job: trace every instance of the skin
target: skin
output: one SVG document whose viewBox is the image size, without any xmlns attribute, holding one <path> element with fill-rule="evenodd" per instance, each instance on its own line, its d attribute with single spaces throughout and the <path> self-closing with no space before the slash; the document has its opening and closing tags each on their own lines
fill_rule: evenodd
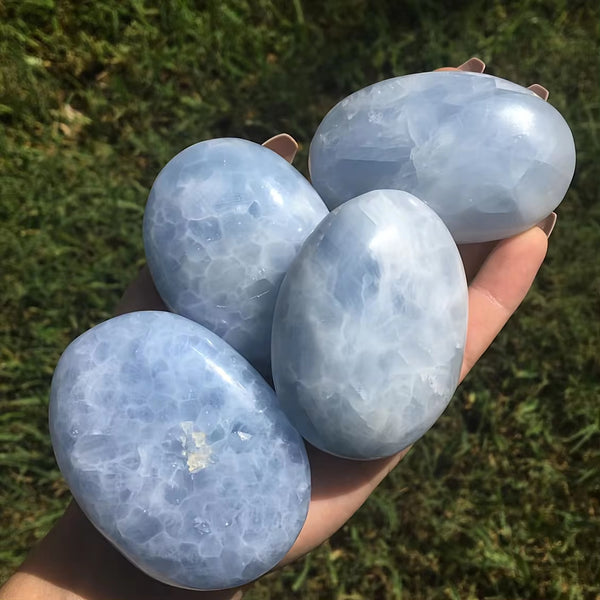
<svg viewBox="0 0 600 600">
<path fill-rule="evenodd" d="M 242 597 L 243 590 L 229 590 L 213 592 L 197 592 L 173 588 L 153 580 L 134 567 L 100 535 L 73 501 L 65 514 L 41 543 L 37 546 L 19 569 L 0 590 L 1 600 L 154 600 L 222 600 Z M 502 241 L 463 245 L 459 248 L 469 283 L 469 315 L 466 345 L 461 372 L 461 381 L 489 346 L 525 297 L 546 255 L 548 239 L 557 217 L 554 213 L 535 227 L 517 236 Z M 407 449 L 394 456 L 374 461 L 357 462 L 328 455 L 312 447 L 308 447 L 312 476 L 312 494 L 307 520 L 298 538 L 280 566 L 296 560 L 325 541 L 355 513 L 379 484 L 411 449 Z M 116 310 L 116 315 L 139 310 L 166 310 L 157 293 L 148 270 L 144 268 L 127 289 Z M 294 140 L 288 137 L 269 140 L 266 145 L 291 161 L 295 153 Z M 466 65 L 479 69 L 479 64 L 467 61 Z"/>
<path fill-rule="evenodd" d="M 2 600 L 44 599 L 49 600 L 105 600 L 117 598 L 124 600 L 163 598 L 167 600 L 213 600 L 240 597 L 241 591 L 207 592 L 194 592 L 172 588 L 151 579 L 130 565 L 95 529 L 73 502 L 63 517 L 0 591 Z M 547 250 L 547 237 L 542 227 L 548 228 L 546 220 L 541 225 L 512 238 L 496 243 L 462 245 L 461 252 L 469 280 L 469 319 L 466 346 L 461 375 L 461 381 L 488 347 L 526 295 L 541 265 Z M 312 496 L 307 520 L 298 538 L 282 564 L 293 561 L 325 541 L 351 517 L 377 486 L 407 453 L 408 449 L 390 458 L 366 462 L 356 462 L 333 457 L 309 446 L 309 456 L 312 472 Z M 165 309 L 145 268 L 127 290 L 116 313 L 148 309 Z"/>
</svg>

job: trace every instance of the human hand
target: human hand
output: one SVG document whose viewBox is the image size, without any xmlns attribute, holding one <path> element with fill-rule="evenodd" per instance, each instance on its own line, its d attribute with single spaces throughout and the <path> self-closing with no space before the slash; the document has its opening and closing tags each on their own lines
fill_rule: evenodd
<svg viewBox="0 0 600 600">
<path fill-rule="evenodd" d="M 92 526 L 74 502 L 59 523 L 0 592 L 4 600 L 29 598 L 105 600 L 119 598 L 125 600 L 159 598 L 170 600 L 222 600 L 241 596 L 241 591 L 196 592 L 169 587 L 148 577 L 123 558 Z M 469 283 L 469 316 L 467 337 L 461 375 L 461 381 L 490 344 L 524 298 L 546 254 L 548 238 L 557 216 L 551 215 L 539 225 L 517 236 L 503 241 L 464 245 L 459 248 Z M 308 446 L 312 477 L 311 502 L 306 522 L 298 538 L 281 564 L 286 564 L 305 554 L 327 539 L 351 517 L 383 479 L 407 453 L 409 448 L 392 457 L 371 461 L 353 461 L 332 456 Z M 167 310 L 154 286 L 148 270 L 144 268 L 125 293 L 117 309 L 118 314 L 138 310 Z M 297 146 L 289 136 L 277 136 L 264 144 L 291 162 Z"/>
</svg>

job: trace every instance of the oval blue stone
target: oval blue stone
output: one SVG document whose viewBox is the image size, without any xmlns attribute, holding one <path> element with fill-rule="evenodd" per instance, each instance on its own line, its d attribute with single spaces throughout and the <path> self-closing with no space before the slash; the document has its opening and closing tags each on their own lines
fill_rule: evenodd
<svg viewBox="0 0 600 600">
<path fill-rule="evenodd" d="M 570 129 L 557 110 L 527 89 L 499 78 L 483 74 L 463 72 L 433 72 L 404 76 L 377 83 L 352 94 L 333 108 L 321 123 L 312 141 L 310 151 L 310 171 L 313 185 L 330 208 L 364 192 L 376 189 L 401 189 L 416 195 L 438 213 L 458 243 L 483 241 L 507 237 L 526 230 L 546 216 L 562 201 L 573 176 L 575 165 L 575 147 Z"/>
<path fill-rule="evenodd" d="M 165 312 L 139 312 L 116 317 L 87 331 L 68 346 L 57 365 L 52 382 L 50 405 L 50 433 L 58 464 L 76 500 L 98 530 L 138 567 L 151 576 L 171 585 L 195 589 L 218 589 L 241 585 L 258 577 L 276 565 L 291 547 L 306 519 L 310 493 L 310 472 L 303 442 L 280 409 L 273 391 L 244 358 L 207 329 L 185 318 Z"/>
<path fill-rule="evenodd" d="M 444 410 L 456 388 L 462 361 L 467 321 L 467 287 L 461 259 L 452 237 L 438 216 L 417 198 L 395 189 L 370 192 L 351 200 L 331 212 L 307 240 L 283 281 L 275 311 L 272 345 L 273 375 L 278 398 L 294 426 L 310 443 L 331 454 L 358 459 L 371 459 L 391 455 L 410 445 L 430 427 Z"/>
<path fill-rule="evenodd" d="M 275 300 L 284 275 L 304 240 L 328 212 L 317 193 L 300 173 L 274 152 L 257 144 L 239 139 L 215 139 L 196 144 L 182 151 L 163 168 L 152 187 L 144 216 L 144 239 L 147 261 L 159 293 L 171 310 L 202 324 L 225 340 L 246 358 L 265 376 L 270 377 L 270 342 L 272 318 Z"/>
</svg>

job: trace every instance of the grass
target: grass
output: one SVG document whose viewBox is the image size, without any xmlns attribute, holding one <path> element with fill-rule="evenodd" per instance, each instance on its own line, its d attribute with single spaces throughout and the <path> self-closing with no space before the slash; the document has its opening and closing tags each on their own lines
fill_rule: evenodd
<svg viewBox="0 0 600 600">
<path fill-rule="evenodd" d="M 596 2 L 552 0 L 474 2 L 328 0 L 195 2 L 6 0 L 0 6 L 0 307 L 0 581 L 7 577 L 60 514 L 70 497 L 52 456 L 46 421 L 49 382 L 57 359 L 72 338 L 110 315 L 122 289 L 143 263 L 141 221 L 147 192 L 159 168 L 177 151 L 200 139 L 230 135 L 261 141 L 282 130 L 292 134 L 303 144 L 296 164 L 305 172 L 308 141 L 325 112 L 345 94 L 382 78 L 459 63 L 475 54 L 486 61 L 490 72 L 526 85 L 539 81 L 551 90 L 550 100 L 572 125 L 578 152 L 577 175 L 563 205 L 544 268 L 524 305 L 459 391 L 443 417 L 349 523 L 326 544 L 295 565 L 264 579 L 247 595 L 252 600 L 287 597 L 353 599 L 600 598 L 600 351 L 600 183 L 596 162 L 600 154 L 599 35 L 600 11 Z"/>
</svg>

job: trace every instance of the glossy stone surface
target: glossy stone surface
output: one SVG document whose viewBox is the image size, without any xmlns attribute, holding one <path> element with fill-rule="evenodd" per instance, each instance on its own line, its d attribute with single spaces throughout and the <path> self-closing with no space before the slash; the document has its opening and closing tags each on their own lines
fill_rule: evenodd
<svg viewBox="0 0 600 600">
<path fill-rule="evenodd" d="M 167 312 L 139 312 L 117 317 L 92 328 L 69 345 L 59 361 L 52 382 L 50 406 L 50 430 L 57 461 L 78 503 L 97 528 L 133 563 L 153 577 L 172 585 L 197 589 L 225 588 L 249 582 L 270 569 L 285 555 L 299 533 L 307 513 L 310 491 L 309 467 L 302 440 L 278 407 L 274 392 L 239 354 L 201 325 Z"/>
<path fill-rule="evenodd" d="M 215 139 L 195 144 L 175 156 L 161 171 L 152 187 L 144 218 L 144 240 L 148 264 L 160 295 L 171 310 L 202 324 L 225 340 L 250 361 L 263 375 L 270 377 L 270 339 L 273 310 L 278 290 L 284 275 L 304 240 L 328 212 L 318 195 L 302 175 L 282 158 L 270 150 L 248 141 L 237 139 Z"/>
<path fill-rule="evenodd" d="M 415 197 L 395 189 L 367 193 L 333 210 L 308 239 L 284 279 L 275 310 L 272 345 L 273 375 L 278 398 L 294 426 L 310 443 L 330 453 L 350 458 L 371 459 L 397 453 L 423 435 L 444 410 L 456 388 L 461 365 L 467 324 L 467 290 L 464 270 L 454 241 L 438 216 Z"/>
<path fill-rule="evenodd" d="M 333 108 L 319 126 L 310 147 L 310 171 L 313 185 L 330 208 L 369 190 L 390 188 L 408 191 L 423 200 L 441 216 L 457 242 L 474 242 L 503 238 L 524 231 L 545 217 L 562 201 L 574 173 L 575 149 L 571 131 L 558 111 L 526 88 L 489 75 L 465 72 L 434 72 L 404 76 L 377 83 L 352 94 Z"/>
</svg>

